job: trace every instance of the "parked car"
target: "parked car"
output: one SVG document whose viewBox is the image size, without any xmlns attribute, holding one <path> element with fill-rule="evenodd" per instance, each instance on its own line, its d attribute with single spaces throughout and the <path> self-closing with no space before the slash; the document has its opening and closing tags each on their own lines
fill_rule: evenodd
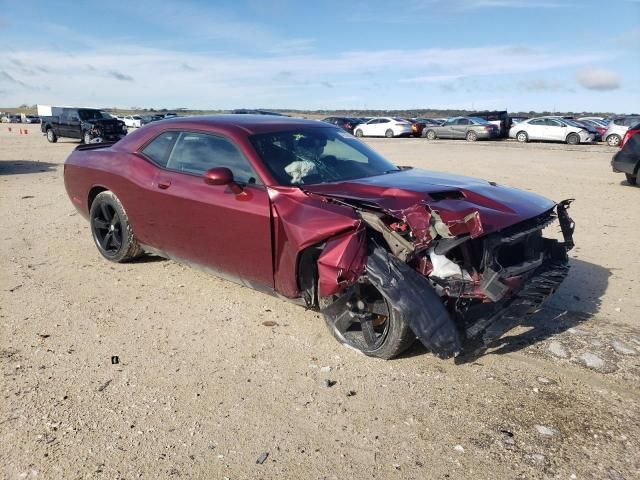
<svg viewBox="0 0 640 480">
<path fill-rule="evenodd" d="M 473 117 L 452 117 L 443 124 L 438 126 L 431 126 L 427 127 L 425 137 L 429 140 L 434 140 L 438 138 L 465 139 L 468 141 L 475 141 L 479 139 L 494 139 L 499 137 L 499 127 L 496 126 L 481 118 Z"/>
<path fill-rule="evenodd" d="M 425 124 L 425 126 L 436 125 L 442 125 L 443 121 L 439 119 L 418 117 L 420 118 L 413 119 L 416 121 Z"/>
<path fill-rule="evenodd" d="M 559 118 L 569 125 L 578 127 L 582 128 L 590 133 L 593 137 L 593 141 L 596 142 L 602 141 L 602 133 L 588 120 L 583 121 L 577 120 L 571 116 L 550 116 L 546 118 Z M 606 129 L 603 130 L 606 131 Z"/>
<path fill-rule="evenodd" d="M 354 131 L 355 135 L 359 137 L 374 136 L 383 136 L 389 138 L 403 136 L 409 136 L 412 132 L 411 125 L 412 124 L 401 118 L 383 117 L 376 117 L 366 122 L 366 123 L 357 125 Z"/>
<path fill-rule="evenodd" d="M 164 119 L 175 118 L 179 116 L 176 113 L 172 112 L 168 112 L 163 115 L 163 116 Z"/>
<path fill-rule="evenodd" d="M 349 117 L 327 117 L 321 121 L 337 126 L 350 133 L 353 134 L 356 126 L 361 123 L 361 119 L 356 119 Z"/>
<path fill-rule="evenodd" d="M 604 135 L 604 138 L 608 145 L 613 146 L 619 146 L 620 143 L 625 133 L 629 127 L 640 122 L 640 115 L 624 115 L 620 116 L 615 116 L 611 118 L 607 130 Z"/>
<path fill-rule="evenodd" d="M 589 116 L 587 117 L 581 117 L 577 119 L 581 121 L 584 120 L 588 120 L 595 121 L 602 124 L 604 126 L 608 125 L 608 121 L 602 117 L 593 116 Z"/>
<path fill-rule="evenodd" d="M 40 123 L 40 117 L 36 115 L 30 114 L 26 114 L 21 117 L 22 124 L 23 123 L 31 124 Z"/>
<path fill-rule="evenodd" d="M 634 185 L 639 184 L 640 170 L 640 123 L 628 129 L 621 143 L 622 148 L 614 155 L 611 163 L 613 172 L 624 173 L 629 184 Z"/>
<path fill-rule="evenodd" d="M 537 117 L 518 123 L 512 127 L 509 134 L 510 138 L 515 138 L 520 142 L 525 143 L 532 140 L 566 142 L 567 144 L 576 145 L 582 143 L 592 143 L 595 137 L 584 128 L 572 122 L 558 117 Z"/>
<path fill-rule="evenodd" d="M 637 134 L 640 130 L 640 123 L 637 124 L 632 126 L 626 131 L 620 144 L 620 148 L 624 148 L 624 146 L 631 137 Z"/>
<path fill-rule="evenodd" d="M 516 124 L 529 119 L 529 117 L 523 116 L 510 116 L 512 127 L 515 123 Z"/>
<path fill-rule="evenodd" d="M 144 115 L 142 116 L 141 117 L 141 124 L 142 126 L 153 122 L 161 120 L 165 117 L 161 115 Z"/>
<path fill-rule="evenodd" d="M 509 129 L 511 128 L 512 122 L 507 111 L 482 111 L 469 114 L 466 116 L 476 118 L 481 118 L 492 124 L 496 125 L 499 129 L 499 136 L 504 138 L 508 138 Z"/>
<path fill-rule="evenodd" d="M 148 251 L 199 266 L 261 291 L 276 294 L 322 313 L 331 333 L 341 342 L 372 357 L 391 358 L 409 347 L 417 337 L 433 353 L 444 358 L 480 350 L 533 311 L 555 291 L 568 273 L 568 252 L 573 246 L 573 223 L 567 212 L 570 201 L 556 203 L 535 194 L 476 179 L 407 167 L 396 167 L 371 148 L 334 126 L 311 120 L 222 114 L 155 122 L 128 135 L 115 146 L 79 146 L 65 162 L 64 183 L 72 204 L 88 221 L 98 252 L 110 262 L 127 262 Z M 543 228 L 558 224 L 563 234 L 562 240 L 543 237 Z"/>
<path fill-rule="evenodd" d="M 127 134 L 127 129 L 123 122 L 114 119 L 108 114 L 97 109 L 54 107 L 50 107 L 56 115 L 48 116 L 42 116 L 41 129 L 50 143 L 55 143 L 61 137 L 80 139 L 83 143 L 88 143 L 108 141 L 117 141 Z"/>
<path fill-rule="evenodd" d="M 128 115 L 123 117 L 123 120 L 125 124 L 128 128 L 140 128 L 142 125 L 142 118 L 138 115 Z"/>
<path fill-rule="evenodd" d="M 584 124 L 591 127 L 597 133 L 596 138 L 597 141 L 603 141 L 606 133 L 607 127 L 600 122 L 596 120 L 584 118 L 582 119 L 578 119 L 577 122 Z"/>
<path fill-rule="evenodd" d="M 235 109 L 230 113 L 237 114 L 241 114 L 260 115 L 283 116 L 289 116 L 284 114 L 265 110 L 257 109 Z M 176 114 L 172 114 L 173 116 L 177 116 Z"/>
<path fill-rule="evenodd" d="M 411 124 L 411 136 L 416 137 L 422 137 L 426 124 L 415 119 L 405 118 L 404 120 Z"/>
<path fill-rule="evenodd" d="M 20 115 L 12 113 L 5 113 L 0 119 L 1 123 L 21 123 L 21 119 Z"/>
</svg>

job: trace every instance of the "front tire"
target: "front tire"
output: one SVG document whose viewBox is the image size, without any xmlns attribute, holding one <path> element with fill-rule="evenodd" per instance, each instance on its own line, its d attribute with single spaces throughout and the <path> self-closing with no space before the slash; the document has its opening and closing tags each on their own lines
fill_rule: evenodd
<svg viewBox="0 0 640 480">
<path fill-rule="evenodd" d="M 433 130 L 428 130 L 426 134 L 426 138 L 429 140 L 435 140 L 437 137 L 436 132 Z"/>
<path fill-rule="evenodd" d="M 625 174 L 626 176 L 627 182 L 631 185 L 636 185 L 638 182 L 638 177 L 634 176 L 630 174 Z"/>
<path fill-rule="evenodd" d="M 355 132 L 356 137 L 363 137 L 363 133 L 362 130 L 358 129 Z"/>
<path fill-rule="evenodd" d="M 394 137 L 394 133 L 392 129 L 388 129 L 387 131 L 386 129 L 385 136 L 387 138 L 392 138 Z"/>
<path fill-rule="evenodd" d="M 621 141 L 621 137 L 616 134 L 612 134 L 608 136 L 606 140 L 608 145 L 613 147 L 617 147 L 620 143 Z"/>
<path fill-rule="evenodd" d="M 570 145 L 576 145 L 580 144 L 580 138 L 578 134 L 572 133 L 573 134 L 569 134 L 566 139 L 566 143 Z"/>
<path fill-rule="evenodd" d="M 477 141 L 478 137 L 475 131 L 468 131 L 466 135 L 466 140 L 470 142 L 474 142 Z"/>
<path fill-rule="evenodd" d="M 84 133 L 83 136 L 82 142 L 85 144 L 89 144 L 91 140 L 91 138 L 90 131 L 89 133 L 88 131 Z"/>
<path fill-rule="evenodd" d="M 414 343 L 416 336 L 412 331 L 407 320 L 387 302 L 375 286 L 366 283 L 353 285 L 341 296 L 336 299 L 321 299 L 321 304 L 334 314 L 323 313 L 328 327 L 332 334 L 339 342 L 368 356 L 385 359 L 390 359 L 400 354 L 406 350 Z"/>
<path fill-rule="evenodd" d="M 49 143 L 56 143 L 57 141 L 57 136 L 51 127 L 46 130 L 46 136 Z"/>
<path fill-rule="evenodd" d="M 96 196 L 90 208 L 90 220 L 92 236 L 98 250 L 107 260 L 118 263 L 129 261 L 141 255 L 142 250 L 135 237 L 125 211 L 119 199 L 110 191 L 103 191 Z"/>
<path fill-rule="evenodd" d="M 516 135 L 516 139 L 521 143 L 527 143 L 529 139 L 528 140 L 528 135 L 526 132 L 522 131 Z"/>
</svg>

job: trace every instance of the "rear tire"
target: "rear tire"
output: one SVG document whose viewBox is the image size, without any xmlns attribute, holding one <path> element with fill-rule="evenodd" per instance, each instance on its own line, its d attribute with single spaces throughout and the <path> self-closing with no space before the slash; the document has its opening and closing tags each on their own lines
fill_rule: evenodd
<svg viewBox="0 0 640 480">
<path fill-rule="evenodd" d="M 630 174 L 625 174 L 626 176 L 627 182 L 631 185 L 636 185 L 638 182 L 638 177 L 634 176 Z"/>
<path fill-rule="evenodd" d="M 104 191 L 97 195 L 91 205 L 90 212 L 90 220 L 91 232 L 98 251 L 109 261 L 120 263 L 128 261 L 140 256 L 143 252 L 134 235 L 126 213 L 119 199 L 110 191 Z"/>
<path fill-rule="evenodd" d="M 363 137 L 363 134 L 362 130 L 358 129 L 355 132 L 355 136 L 358 137 Z"/>
<path fill-rule="evenodd" d="M 578 134 L 572 133 L 566 137 L 566 143 L 570 145 L 576 145 L 580 144 L 580 138 Z"/>
<path fill-rule="evenodd" d="M 57 136 L 51 127 L 46 130 L 46 136 L 49 143 L 56 143 L 57 141 Z"/>
<path fill-rule="evenodd" d="M 526 132 L 522 131 L 521 131 L 517 133 L 516 138 L 520 143 L 527 143 L 529 139 L 528 140 L 528 135 Z"/>
<path fill-rule="evenodd" d="M 394 133 L 392 129 L 388 129 L 385 133 L 385 137 L 388 138 L 392 138 L 394 137 Z"/>
<path fill-rule="evenodd" d="M 426 134 L 427 141 L 428 140 L 435 140 L 437 137 L 436 132 L 433 130 L 428 130 Z"/>
<path fill-rule="evenodd" d="M 472 131 L 468 131 L 466 135 L 466 140 L 470 142 L 473 142 L 477 140 L 478 138 L 476 132 Z"/>
<path fill-rule="evenodd" d="M 620 136 L 616 134 L 612 134 L 607 137 L 606 141 L 609 146 L 616 147 L 620 144 L 621 140 Z"/>
</svg>

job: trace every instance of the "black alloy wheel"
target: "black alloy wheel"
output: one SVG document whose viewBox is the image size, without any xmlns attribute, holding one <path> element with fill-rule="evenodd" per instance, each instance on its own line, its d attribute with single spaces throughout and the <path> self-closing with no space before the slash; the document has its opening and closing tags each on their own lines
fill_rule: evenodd
<svg viewBox="0 0 640 480">
<path fill-rule="evenodd" d="M 93 238 L 100 253 L 107 259 L 114 262 L 123 262 L 135 258 L 141 254 L 142 250 L 136 239 L 130 226 L 126 212 L 117 197 L 111 191 L 104 191 L 97 195 L 91 206 L 90 213 L 90 225 Z"/>
<path fill-rule="evenodd" d="M 388 359 L 398 355 L 412 344 L 416 338 L 408 326 L 407 322 L 390 306 L 388 302 L 374 286 L 368 283 L 359 283 L 352 286 L 342 295 L 326 306 L 323 310 L 328 327 L 337 340 L 369 356 Z"/>
<path fill-rule="evenodd" d="M 91 225 L 95 240 L 104 255 L 110 257 L 115 257 L 122 247 L 123 239 L 122 225 L 118 214 L 112 206 L 105 202 L 101 202 L 99 208 L 95 209 L 91 219 Z"/>
</svg>

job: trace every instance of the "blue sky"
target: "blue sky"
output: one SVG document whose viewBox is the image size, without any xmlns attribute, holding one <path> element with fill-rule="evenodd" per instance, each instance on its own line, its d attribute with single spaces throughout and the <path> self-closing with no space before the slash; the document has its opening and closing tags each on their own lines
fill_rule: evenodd
<svg viewBox="0 0 640 480">
<path fill-rule="evenodd" d="M 623 113 L 640 110 L 640 0 L 462 0 L 346 1 L 242 0 L 208 2 L 192 0 L 169 2 L 144 0 L 85 2 L 49 0 L 45 2 L 0 0 L 0 107 L 36 103 L 96 106 L 221 109 L 245 107 L 314 109 L 365 108 L 369 109 L 418 108 L 506 108 L 510 110 L 607 111 Z"/>
</svg>

